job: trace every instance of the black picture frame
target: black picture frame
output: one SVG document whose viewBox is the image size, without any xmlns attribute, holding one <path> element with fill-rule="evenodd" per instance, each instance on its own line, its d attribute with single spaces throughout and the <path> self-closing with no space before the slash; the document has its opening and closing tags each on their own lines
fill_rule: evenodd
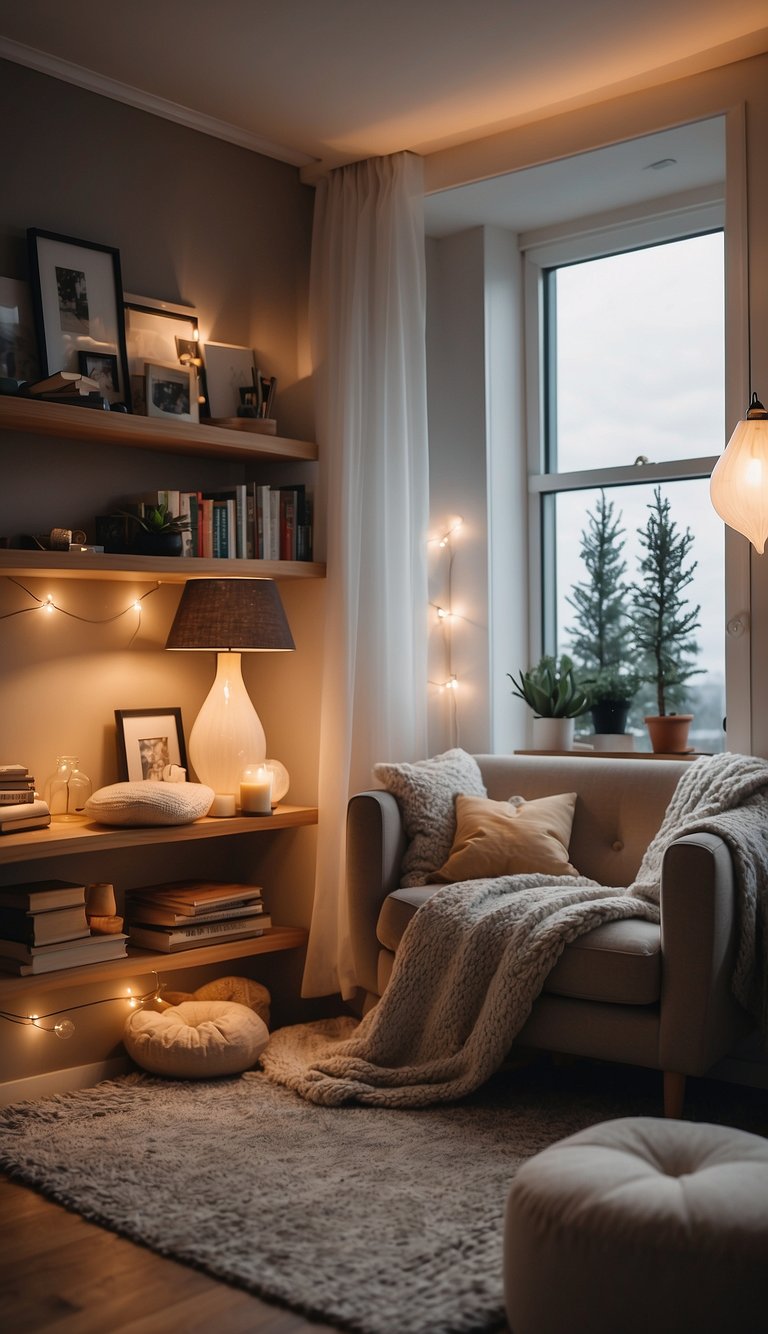
<svg viewBox="0 0 768 1334">
<path fill-rule="evenodd" d="M 164 708 L 118 709 L 114 710 L 117 736 L 118 770 L 120 781 L 142 781 L 162 779 L 164 767 L 175 764 L 184 770 L 188 768 L 181 712 L 180 707 L 173 706 Z"/>
<path fill-rule="evenodd" d="M 27 232 L 30 268 L 30 282 L 42 377 L 64 370 L 78 370 L 78 352 L 85 351 L 117 356 L 119 399 L 130 412 L 131 404 L 119 251 L 113 247 L 31 227 Z"/>
<path fill-rule="evenodd" d="M 102 396 L 110 402 L 119 401 L 119 374 L 117 355 L 105 353 L 81 350 L 78 353 L 78 366 L 82 374 L 98 381 Z"/>
</svg>

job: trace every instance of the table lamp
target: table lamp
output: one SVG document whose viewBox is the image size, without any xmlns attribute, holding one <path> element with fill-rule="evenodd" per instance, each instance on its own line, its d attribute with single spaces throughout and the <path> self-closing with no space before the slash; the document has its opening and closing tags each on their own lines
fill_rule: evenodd
<svg viewBox="0 0 768 1334">
<path fill-rule="evenodd" d="M 241 671 L 241 652 L 288 651 L 296 649 L 275 582 L 269 579 L 230 578 L 189 580 L 186 584 L 165 647 L 170 650 L 217 652 L 216 678 L 194 724 L 189 739 L 189 754 L 199 781 L 211 787 L 216 795 L 210 815 L 234 815 L 242 771 L 247 765 L 263 762 L 267 753 L 264 730 L 246 690 Z"/>
</svg>

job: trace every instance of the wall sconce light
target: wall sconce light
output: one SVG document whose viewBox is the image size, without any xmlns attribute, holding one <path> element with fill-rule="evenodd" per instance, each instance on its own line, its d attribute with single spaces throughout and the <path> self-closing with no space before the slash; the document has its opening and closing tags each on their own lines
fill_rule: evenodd
<svg viewBox="0 0 768 1334">
<path fill-rule="evenodd" d="M 710 496 L 714 508 L 726 524 L 747 537 L 759 554 L 763 554 L 768 534 L 768 411 L 753 392 L 745 418 L 739 421 L 724 452 L 719 459 L 712 473 L 710 483 Z"/>
<path fill-rule="evenodd" d="M 272 579 L 192 579 L 185 586 L 165 647 L 174 650 L 217 652 L 216 678 L 195 722 L 189 738 L 190 757 L 199 781 L 211 787 L 216 795 L 210 815 L 234 815 L 244 767 L 265 762 L 266 748 L 264 729 L 245 688 L 241 670 L 241 652 L 295 650 L 295 646 L 276 585 Z"/>
</svg>

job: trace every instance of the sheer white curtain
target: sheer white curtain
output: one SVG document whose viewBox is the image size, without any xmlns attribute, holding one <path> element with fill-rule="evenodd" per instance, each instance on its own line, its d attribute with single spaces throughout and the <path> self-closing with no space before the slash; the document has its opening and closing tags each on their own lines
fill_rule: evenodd
<svg viewBox="0 0 768 1334">
<path fill-rule="evenodd" d="M 314 905 L 303 990 L 305 996 L 353 992 L 354 982 L 344 888 L 345 819 L 348 795 L 372 784 L 371 766 L 379 760 L 412 760 L 426 756 L 428 462 L 425 339 L 426 293 L 422 162 L 416 155 L 400 154 L 335 170 L 319 185 L 315 208 L 310 304 L 317 396 L 317 423 L 328 520 L 327 593 L 320 742 L 318 854 Z"/>
</svg>

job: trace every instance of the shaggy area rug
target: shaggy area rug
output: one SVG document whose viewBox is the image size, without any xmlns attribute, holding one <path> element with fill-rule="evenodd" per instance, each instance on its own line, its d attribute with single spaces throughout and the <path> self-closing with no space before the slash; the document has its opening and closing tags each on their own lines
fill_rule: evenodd
<svg viewBox="0 0 768 1334">
<path fill-rule="evenodd" d="M 90 1089 L 0 1110 L 0 1168 L 88 1218 L 156 1251 L 316 1319 L 363 1334 L 453 1334 L 504 1329 L 502 1277 L 503 1210 L 509 1185 L 520 1163 L 553 1141 L 599 1121 L 625 1115 L 659 1115 L 660 1076 L 613 1067 L 532 1065 L 503 1073 L 462 1103 L 416 1110 L 316 1106 L 254 1072 L 233 1079 L 181 1083 L 135 1073 Z M 766 1133 L 766 1093 L 694 1081 L 687 1113 L 692 1119 L 716 1121 Z"/>
</svg>

